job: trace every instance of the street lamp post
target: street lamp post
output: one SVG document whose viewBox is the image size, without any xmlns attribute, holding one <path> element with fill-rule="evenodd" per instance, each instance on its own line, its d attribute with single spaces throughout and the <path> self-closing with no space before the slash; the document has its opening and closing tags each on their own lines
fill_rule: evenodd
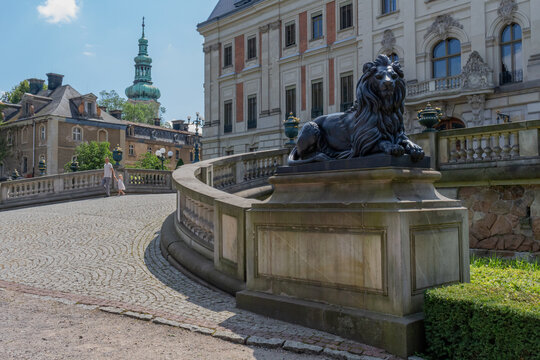
<svg viewBox="0 0 540 360">
<path fill-rule="evenodd" d="M 172 151 L 168 151 L 167 155 L 166 153 L 166 149 L 164 148 L 162 148 L 158 150 L 157 149 L 155 154 L 161 162 L 161 170 L 164 170 L 164 161 L 166 160 L 166 156 L 168 156 L 169 160 L 171 157 L 172 159 L 173 153 Z"/>
<path fill-rule="evenodd" d="M 194 124 L 196 127 L 195 135 L 194 154 L 194 158 L 193 162 L 195 163 L 200 161 L 199 150 L 199 145 L 200 147 L 199 141 L 200 137 L 199 136 L 199 126 L 204 126 L 204 117 L 200 116 L 199 112 L 196 112 L 196 116 L 195 120 L 191 123 L 191 117 L 189 116 L 187 117 L 188 121 L 188 125 Z"/>
</svg>

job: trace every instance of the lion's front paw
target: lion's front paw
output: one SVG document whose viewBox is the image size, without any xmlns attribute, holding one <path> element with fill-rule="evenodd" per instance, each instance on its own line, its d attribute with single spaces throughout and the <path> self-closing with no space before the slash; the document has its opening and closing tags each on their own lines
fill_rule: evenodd
<svg viewBox="0 0 540 360">
<path fill-rule="evenodd" d="M 397 144 L 393 144 L 389 143 L 384 145 L 384 152 L 387 154 L 395 156 L 402 156 L 405 152 L 405 150 L 401 145 Z"/>
<path fill-rule="evenodd" d="M 408 141 L 405 145 L 405 152 L 410 155 L 412 161 L 415 162 L 422 160 L 424 158 L 425 154 L 422 148 L 418 145 L 410 141 Z"/>
</svg>

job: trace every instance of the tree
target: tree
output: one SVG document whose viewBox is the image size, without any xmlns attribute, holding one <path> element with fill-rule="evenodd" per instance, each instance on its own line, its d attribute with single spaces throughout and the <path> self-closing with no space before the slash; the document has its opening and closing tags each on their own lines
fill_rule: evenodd
<svg viewBox="0 0 540 360">
<path fill-rule="evenodd" d="M 100 98 L 97 102 L 99 106 L 103 106 L 108 110 L 122 110 L 126 101 L 125 99 L 121 97 L 114 89 L 109 92 L 104 90 L 99 93 Z"/>
<path fill-rule="evenodd" d="M 107 156 L 112 162 L 112 153 L 110 150 L 110 144 L 107 142 L 100 142 L 92 141 L 89 143 L 83 143 L 78 146 L 75 150 L 75 155 L 79 164 L 79 170 L 82 171 L 99 169 L 103 168 L 105 162 L 104 160 Z M 65 171 L 70 171 L 71 161 L 64 166 Z"/>
<path fill-rule="evenodd" d="M 157 104 L 153 104 L 135 103 L 127 102 L 124 104 L 122 117 L 124 120 L 149 124 L 154 124 L 154 119 L 157 113 Z"/>
<path fill-rule="evenodd" d="M 109 110 L 113 110 L 122 109 L 122 120 L 149 124 L 154 125 L 154 119 L 158 116 L 163 120 L 163 116 L 166 112 L 166 108 L 155 103 L 133 103 L 120 96 L 114 89 L 109 92 L 104 90 L 99 93 L 100 97 L 97 105 L 106 107 Z"/>
<path fill-rule="evenodd" d="M 0 101 L 14 104 L 18 104 L 22 100 L 22 96 L 30 91 L 30 86 L 28 80 L 23 80 L 17 85 L 13 87 L 11 91 L 5 92 L 0 99 Z M 48 85 L 44 84 L 42 89 L 46 90 Z"/>
<path fill-rule="evenodd" d="M 146 169 L 161 170 L 162 166 L 161 160 L 154 154 L 150 152 L 147 152 L 139 158 L 137 162 L 132 166 L 130 167 L 134 168 L 141 169 Z M 169 161 L 167 158 L 164 163 L 165 168 L 167 164 L 168 166 Z"/>
</svg>

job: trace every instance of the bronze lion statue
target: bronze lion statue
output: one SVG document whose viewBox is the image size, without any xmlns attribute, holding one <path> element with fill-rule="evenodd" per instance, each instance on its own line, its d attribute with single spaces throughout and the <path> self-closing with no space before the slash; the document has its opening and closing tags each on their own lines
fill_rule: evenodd
<svg viewBox="0 0 540 360">
<path fill-rule="evenodd" d="M 404 75 L 399 62 L 393 62 L 385 55 L 379 55 L 375 61 L 367 63 L 363 66 L 363 74 L 357 84 L 355 105 L 346 112 L 321 116 L 305 124 L 300 131 L 296 146 L 291 153 L 288 160 L 289 165 L 295 165 L 312 162 L 339 159 L 347 159 L 381 153 L 397 156 L 409 154 L 412 161 L 418 161 L 424 158 L 424 152 L 422 148 L 408 139 L 404 132 L 403 116 L 406 91 L 406 85 L 403 79 Z"/>
</svg>

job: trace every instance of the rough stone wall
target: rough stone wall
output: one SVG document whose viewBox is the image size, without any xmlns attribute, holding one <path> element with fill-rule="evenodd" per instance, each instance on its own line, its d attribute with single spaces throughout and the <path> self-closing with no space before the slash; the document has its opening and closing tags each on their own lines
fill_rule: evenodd
<svg viewBox="0 0 540 360">
<path fill-rule="evenodd" d="M 458 197 L 469 210 L 470 236 L 470 249 L 501 250 L 524 252 L 540 252 L 540 185 L 513 185 L 511 186 L 472 187 L 459 188 Z"/>
</svg>

